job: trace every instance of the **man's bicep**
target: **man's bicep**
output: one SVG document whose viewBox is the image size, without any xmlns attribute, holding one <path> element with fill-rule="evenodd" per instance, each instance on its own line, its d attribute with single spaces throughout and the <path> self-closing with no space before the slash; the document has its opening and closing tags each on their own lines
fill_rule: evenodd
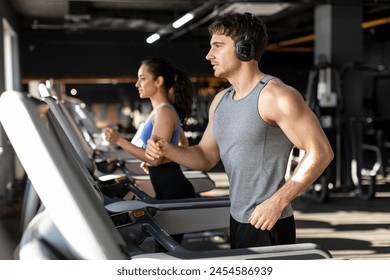
<svg viewBox="0 0 390 280">
<path fill-rule="evenodd" d="M 305 150 L 309 149 L 311 144 L 316 141 L 321 139 L 321 138 L 325 137 L 323 130 L 315 114 L 307 107 L 302 107 L 299 112 L 291 115 L 280 123 L 281 126 L 287 136 L 294 145 L 297 148 Z"/>
</svg>

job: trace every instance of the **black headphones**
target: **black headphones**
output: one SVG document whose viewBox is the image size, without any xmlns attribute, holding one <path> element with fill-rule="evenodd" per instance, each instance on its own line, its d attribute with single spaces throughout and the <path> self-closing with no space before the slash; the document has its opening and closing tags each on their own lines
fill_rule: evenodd
<svg viewBox="0 0 390 280">
<path fill-rule="evenodd" d="M 245 12 L 244 15 L 247 21 L 247 26 L 246 35 L 238 40 L 236 44 L 236 57 L 242 61 L 248 61 L 253 59 L 255 55 L 255 43 L 253 37 L 252 39 L 250 33 L 251 35 L 252 23 L 253 16 L 251 13 Z"/>
</svg>

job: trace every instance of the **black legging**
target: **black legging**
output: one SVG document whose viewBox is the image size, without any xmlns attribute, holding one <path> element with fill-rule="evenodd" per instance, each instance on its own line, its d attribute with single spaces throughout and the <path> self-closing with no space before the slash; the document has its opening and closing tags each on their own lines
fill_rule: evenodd
<svg viewBox="0 0 390 280">
<path fill-rule="evenodd" d="M 192 198 L 196 197 L 194 188 L 190 181 L 186 178 L 178 164 L 174 162 L 166 163 L 154 167 L 152 166 L 149 167 L 149 173 L 151 180 L 153 186 L 156 194 L 156 199 L 171 199 Z M 156 252 L 167 251 L 157 242 L 155 242 L 154 247 L 154 251 Z M 183 234 L 176 234 L 171 236 L 180 244 L 183 238 Z"/>
<path fill-rule="evenodd" d="M 179 164 L 173 162 L 169 162 L 154 167 L 152 166 L 149 167 L 149 173 L 151 180 L 153 186 L 156 193 L 156 199 L 168 199 L 191 198 L 195 198 L 195 191 L 193 186 L 190 181 L 186 178 L 181 169 Z"/>
</svg>

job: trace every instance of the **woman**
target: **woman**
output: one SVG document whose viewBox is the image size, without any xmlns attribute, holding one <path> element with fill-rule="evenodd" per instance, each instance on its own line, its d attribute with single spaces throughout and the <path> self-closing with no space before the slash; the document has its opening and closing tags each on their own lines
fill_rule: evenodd
<svg viewBox="0 0 390 280">
<path fill-rule="evenodd" d="M 142 130 L 141 137 L 143 144 L 142 148 L 137 147 L 128 141 L 113 128 L 107 127 L 105 131 L 105 138 L 111 143 L 117 145 L 130 154 L 139 159 L 145 162 L 142 167 L 147 170 L 150 176 L 153 187 L 156 194 L 155 198 L 160 199 L 195 198 L 195 191 L 190 181 L 186 178 L 178 164 L 164 157 L 154 160 L 146 159 L 144 151 L 148 140 L 152 134 L 160 135 L 169 141 L 170 143 L 188 146 L 188 142 L 180 125 L 185 123 L 191 112 L 193 90 L 191 82 L 186 74 L 175 68 L 164 58 L 150 58 L 142 61 L 138 71 L 138 79 L 135 85 L 139 92 L 141 99 L 149 98 L 151 102 L 153 109 Z"/>
</svg>

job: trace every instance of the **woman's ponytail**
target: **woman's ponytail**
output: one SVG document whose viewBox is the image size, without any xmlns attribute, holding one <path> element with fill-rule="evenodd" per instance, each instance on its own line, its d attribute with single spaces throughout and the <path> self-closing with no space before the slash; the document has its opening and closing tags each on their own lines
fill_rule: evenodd
<svg viewBox="0 0 390 280">
<path fill-rule="evenodd" d="M 180 118 L 182 125 L 185 125 L 187 121 L 191 114 L 192 108 L 193 99 L 193 95 L 194 89 L 191 81 L 187 74 L 182 71 L 178 69 L 174 69 L 173 74 L 174 72 L 174 83 L 172 87 L 169 91 L 169 99 L 172 104 L 175 108 Z"/>
</svg>

